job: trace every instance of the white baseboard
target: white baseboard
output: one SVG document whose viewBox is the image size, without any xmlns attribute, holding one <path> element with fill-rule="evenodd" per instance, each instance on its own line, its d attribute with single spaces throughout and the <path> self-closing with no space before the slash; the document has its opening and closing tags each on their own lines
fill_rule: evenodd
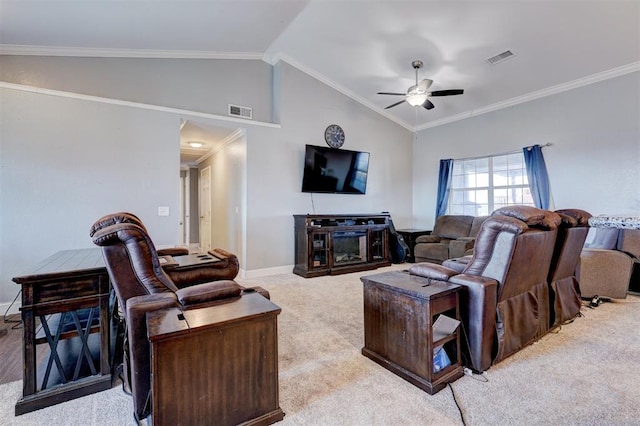
<svg viewBox="0 0 640 426">
<path fill-rule="evenodd" d="M 265 276 L 292 273 L 294 265 L 286 265 L 282 266 L 267 268 L 252 270 L 248 270 L 240 269 L 240 277 L 248 279 L 257 278 Z"/>
<path fill-rule="evenodd" d="M 14 304 L 8 303 L 0 304 L 0 315 L 4 315 L 6 311 L 7 316 L 8 315 L 19 314 L 20 312 L 19 310 L 21 306 L 21 304 L 19 300 L 17 300 Z"/>
</svg>

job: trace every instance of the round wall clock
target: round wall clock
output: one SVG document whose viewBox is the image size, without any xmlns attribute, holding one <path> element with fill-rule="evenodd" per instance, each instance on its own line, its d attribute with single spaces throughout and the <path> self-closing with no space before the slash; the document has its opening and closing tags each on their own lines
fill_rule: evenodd
<svg viewBox="0 0 640 426">
<path fill-rule="evenodd" d="M 335 124 L 331 124 L 326 128 L 324 137 L 326 142 L 330 147 L 335 148 L 340 148 L 343 144 L 345 140 L 345 135 L 343 130 L 340 126 Z"/>
</svg>

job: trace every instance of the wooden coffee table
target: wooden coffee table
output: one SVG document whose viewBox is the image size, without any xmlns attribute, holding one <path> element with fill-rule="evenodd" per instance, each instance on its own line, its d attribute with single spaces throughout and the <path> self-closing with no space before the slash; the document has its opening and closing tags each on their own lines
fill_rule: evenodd
<svg viewBox="0 0 640 426">
<path fill-rule="evenodd" d="M 423 390 L 433 395 L 450 383 L 463 376 L 460 348 L 460 326 L 451 334 L 434 337 L 432 326 L 441 313 L 455 320 L 460 320 L 459 293 L 461 286 L 449 283 L 411 275 L 405 272 L 395 271 L 361 277 L 364 287 L 364 318 L 365 340 L 362 354 Z M 434 367 L 434 349 L 443 347 L 450 361 L 449 365 L 436 371 Z"/>
</svg>

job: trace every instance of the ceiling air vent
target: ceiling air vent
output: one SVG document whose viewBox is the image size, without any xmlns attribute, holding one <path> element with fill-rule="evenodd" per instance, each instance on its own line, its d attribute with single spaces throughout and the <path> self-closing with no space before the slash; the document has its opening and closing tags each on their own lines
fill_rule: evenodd
<svg viewBox="0 0 640 426">
<path fill-rule="evenodd" d="M 502 62 L 514 56 L 515 56 L 514 53 L 509 50 L 506 51 L 501 53 L 495 56 L 488 58 L 487 61 L 489 64 L 494 65 L 498 63 Z"/>
<path fill-rule="evenodd" d="M 231 116 L 243 118 L 248 119 L 252 119 L 252 108 L 248 107 L 229 104 L 228 107 L 228 115 Z"/>
</svg>

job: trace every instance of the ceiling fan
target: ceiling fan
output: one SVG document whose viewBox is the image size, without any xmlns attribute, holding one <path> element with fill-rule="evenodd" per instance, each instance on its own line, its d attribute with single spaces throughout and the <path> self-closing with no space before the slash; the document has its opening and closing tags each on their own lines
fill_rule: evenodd
<svg viewBox="0 0 640 426">
<path fill-rule="evenodd" d="M 415 78 L 416 84 L 408 88 L 406 93 L 384 92 L 378 92 L 378 94 L 384 95 L 405 96 L 405 99 L 390 105 L 384 109 L 388 109 L 396 106 L 406 101 L 408 103 L 413 106 L 421 106 L 428 110 L 433 109 L 435 105 L 428 99 L 432 97 L 458 95 L 463 94 L 465 90 L 457 89 L 443 90 L 428 92 L 429 88 L 434 81 L 430 79 L 424 79 L 418 82 L 418 69 L 423 68 L 423 62 L 419 60 L 412 61 L 412 66 L 415 70 Z"/>
</svg>

